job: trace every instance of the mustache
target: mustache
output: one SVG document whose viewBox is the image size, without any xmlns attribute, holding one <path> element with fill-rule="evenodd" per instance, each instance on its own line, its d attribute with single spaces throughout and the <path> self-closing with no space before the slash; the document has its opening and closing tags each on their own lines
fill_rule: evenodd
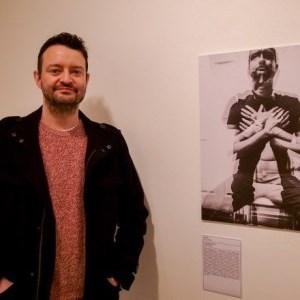
<svg viewBox="0 0 300 300">
<path fill-rule="evenodd" d="M 261 66 L 259 67 L 258 67 L 253 71 L 250 73 L 250 76 L 255 80 L 260 80 L 261 76 L 262 76 L 264 80 L 266 80 L 274 76 L 275 74 L 275 73 L 272 69 L 264 67 L 264 73 L 260 73 L 261 69 L 260 71 Z"/>
<path fill-rule="evenodd" d="M 63 89 L 67 89 L 75 91 L 77 90 L 73 85 L 72 83 L 68 84 L 61 84 L 55 87 L 54 89 L 57 90 Z"/>
</svg>

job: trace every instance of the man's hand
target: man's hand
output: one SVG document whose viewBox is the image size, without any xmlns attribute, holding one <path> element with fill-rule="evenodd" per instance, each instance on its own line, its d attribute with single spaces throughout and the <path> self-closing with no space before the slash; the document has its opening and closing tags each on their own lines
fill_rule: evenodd
<svg viewBox="0 0 300 300">
<path fill-rule="evenodd" d="M 280 127 L 282 128 L 286 127 L 289 123 L 289 112 L 281 108 L 274 111 L 268 118 L 265 123 L 264 130 L 270 135 L 274 135 L 274 132 L 272 131 L 276 130 L 276 127 Z"/>
<path fill-rule="evenodd" d="M 244 131 L 252 125 L 255 124 L 260 125 L 264 125 L 268 133 L 276 126 L 281 128 L 285 128 L 290 122 L 289 117 L 289 112 L 284 110 L 283 108 L 275 107 L 268 111 L 264 111 L 263 105 L 261 104 L 258 111 L 256 111 L 251 107 L 247 105 L 241 109 L 241 115 L 243 116 L 239 125 L 240 130 Z"/>
<path fill-rule="evenodd" d="M 119 283 L 117 282 L 115 278 L 111 277 L 107 278 L 108 282 L 113 286 L 115 287 L 119 287 Z"/>
<path fill-rule="evenodd" d="M 257 111 L 248 105 L 247 105 L 241 109 L 241 115 L 242 115 L 244 120 L 246 119 L 250 125 L 255 122 L 259 122 L 259 123 L 263 124 L 272 113 L 279 109 L 277 106 L 268 111 L 265 111 L 263 104 L 261 104 L 258 111 Z"/>
<path fill-rule="evenodd" d="M 281 115 L 281 119 L 279 125 L 278 123 L 278 127 L 283 128 L 285 128 L 290 122 L 289 116 L 289 112 L 288 111 L 284 111 L 283 109 L 283 113 Z"/>
<path fill-rule="evenodd" d="M 3 278 L 0 279 L 0 294 L 6 291 L 6 290 L 14 283 L 12 282 L 7 279 L 3 277 Z"/>
</svg>

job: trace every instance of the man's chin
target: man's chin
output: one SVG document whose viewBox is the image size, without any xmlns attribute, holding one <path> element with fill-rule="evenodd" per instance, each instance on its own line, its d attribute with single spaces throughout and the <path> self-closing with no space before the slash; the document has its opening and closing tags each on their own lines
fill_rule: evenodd
<svg viewBox="0 0 300 300">
<path fill-rule="evenodd" d="M 272 92 L 272 86 L 262 85 L 260 86 L 255 86 L 254 88 L 254 92 L 258 95 L 262 97 L 267 97 L 271 96 Z"/>
<path fill-rule="evenodd" d="M 73 112 L 78 109 L 78 107 L 81 101 L 70 101 L 55 100 L 51 101 L 46 101 L 47 106 L 51 109 L 50 110 L 63 113 L 72 112 Z"/>
</svg>

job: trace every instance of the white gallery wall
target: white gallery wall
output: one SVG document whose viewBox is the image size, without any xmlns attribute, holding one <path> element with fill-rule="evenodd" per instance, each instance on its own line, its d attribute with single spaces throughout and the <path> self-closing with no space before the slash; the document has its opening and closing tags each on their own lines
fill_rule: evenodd
<svg viewBox="0 0 300 300">
<path fill-rule="evenodd" d="M 37 54 L 43 41 L 52 35 L 64 31 L 75 33 L 84 38 L 89 49 L 91 81 L 82 110 L 96 120 L 113 124 L 122 129 L 144 186 L 148 206 L 151 214 L 148 221 L 149 229 L 138 275 L 130 293 L 124 292 L 121 300 L 216 300 L 233 299 L 228 296 L 202 291 L 202 264 L 201 241 L 204 234 L 238 239 L 242 241 L 242 295 L 245 300 L 268 300 L 297 299 L 299 294 L 300 260 L 300 233 L 235 226 L 201 221 L 201 175 L 200 148 L 199 69 L 198 55 L 242 50 L 265 46 L 280 46 L 300 43 L 300 0 L 294 0 L 133 0 L 67 0 L 63 1 L 23 0 L 0 0 L 0 84 L 1 88 L 0 117 L 27 114 L 39 106 L 42 98 L 34 83 L 32 73 L 35 67 Z"/>
</svg>

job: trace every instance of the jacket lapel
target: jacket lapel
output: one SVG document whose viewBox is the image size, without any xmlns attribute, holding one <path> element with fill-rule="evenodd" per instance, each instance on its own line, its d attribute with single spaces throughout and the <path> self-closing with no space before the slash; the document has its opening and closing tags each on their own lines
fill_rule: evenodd
<svg viewBox="0 0 300 300">
<path fill-rule="evenodd" d="M 41 152 L 39 145 L 39 123 L 41 116 L 41 107 L 38 110 L 29 115 L 25 117 L 19 118 L 16 122 L 15 126 L 12 130 L 11 136 L 13 136 L 14 140 L 19 150 L 14 158 L 16 164 L 19 168 L 20 172 L 23 172 L 24 176 L 28 181 L 40 195 L 43 198 L 48 197 L 44 200 L 50 200 L 50 196 Z"/>
</svg>

